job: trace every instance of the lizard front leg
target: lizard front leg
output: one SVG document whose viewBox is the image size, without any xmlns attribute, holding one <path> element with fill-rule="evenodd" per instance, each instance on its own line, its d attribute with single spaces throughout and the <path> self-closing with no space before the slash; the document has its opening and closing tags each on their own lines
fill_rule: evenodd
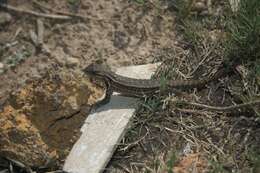
<svg viewBox="0 0 260 173">
<path fill-rule="evenodd" d="M 112 88 L 109 81 L 105 80 L 105 88 L 106 86 L 105 92 L 105 96 L 102 100 L 98 101 L 95 105 L 95 107 L 99 107 L 99 106 L 107 104 L 109 102 L 113 92 Z"/>
</svg>

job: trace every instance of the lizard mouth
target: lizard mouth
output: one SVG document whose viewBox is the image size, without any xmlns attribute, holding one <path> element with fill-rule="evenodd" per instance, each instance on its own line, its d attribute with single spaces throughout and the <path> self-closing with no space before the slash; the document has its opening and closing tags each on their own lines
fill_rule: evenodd
<svg viewBox="0 0 260 173">
<path fill-rule="evenodd" d="M 103 79 L 100 77 L 98 77 L 90 75 L 89 79 L 91 83 L 94 83 L 92 84 L 99 86 L 97 87 L 105 88 L 105 85 Z"/>
</svg>

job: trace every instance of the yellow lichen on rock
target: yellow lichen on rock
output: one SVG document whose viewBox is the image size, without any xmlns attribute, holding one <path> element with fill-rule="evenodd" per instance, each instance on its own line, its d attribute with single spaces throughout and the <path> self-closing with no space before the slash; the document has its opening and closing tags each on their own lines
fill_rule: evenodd
<svg viewBox="0 0 260 173">
<path fill-rule="evenodd" d="M 51 159 L 51 156 L 48 151 L 48 147 L 42 140 L 38 130 L 34 126 L 26 115 L 14 109 L 12 106 L 8 105 L 8 106 L 4 107 L 3 112 L 0 113 L 0 151 L 1 155 L 13 159 L 17 160 L 22 161 L 28 165 L 42 165 L 46 163 L 47 159 Z M 41 156 L 45 155 L 45 157 Z"/>
<path fill-rule="evenodd" d="M 80 134 L 80 129 L 90 110 L 90 105 L 94 104 L 95 100 L 100 97 L 102 92 L 96 89 L 87 78 L 77 74 L 63 70 L 61 71 L 50 71 L 41 79 L 29 82 L 23 87 L 12 93 L 8 101 L 4 106 L 3 110 L 0 114 L 0 153 L 1 155 L 21 162 L 30 166 L 44 166 L 48 161 L 53 161 L 55 165 L 60 165 L 64 160 L 71 148 L 78 138 Z"/>
</svg>

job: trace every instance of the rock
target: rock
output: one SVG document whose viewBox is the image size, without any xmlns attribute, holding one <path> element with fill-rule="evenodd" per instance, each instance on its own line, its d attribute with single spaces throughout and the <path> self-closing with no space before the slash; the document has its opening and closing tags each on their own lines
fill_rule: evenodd
<svg viewBox="0 0 260 173">
<path fill-rule="evenodd" d="M 71 149 L 73 145 L 80 135 L 80 129 L 84 122 L 86 114 L 90 111 L 90 106 L 101 96 L 102 92 L 98 93 L 95 87 L 87 78 L 82 76 L 81 73 L 72 73 L 65 68 L 60 70 L 55 67 L 53 68 L 49 68 L 48 74 L 41 78 L 28 82 L 23 86 L 10 94 L 8 100 L 3 106 L 0 111 L 0 156 L 15 160 L 31 167 L 37 167 L 46 166 L 46 162 L 50 166 L 57 167 L 62 164 Z"/>
<path fill-rule="evenodd" d="M 0 25 L 2 25 L 8 23 L 12 20 L 12 16 L 8 13 L 2 12 L 0 12 Z"/>
<path fill-rule="evenodd" d="M 3 69 L 4 69 L 4 64 L 0 62 L 0 70 Z"/>
<path fill-rule="evenodd" d="M 201 12 L 205 10 L 207 10 L 207 6 L 203 3 L 202 2 L 198 2 L 194 4 L 193 9 L 194 11 Z"/>
<path fill-rule="evenodd" d="M 79 64 L 79 60 L 76 58 L 71 57 L 67 57 L 66 60 L 66 65 L 69 67 L 73 67 L 78 65 Z"/>
</svg>

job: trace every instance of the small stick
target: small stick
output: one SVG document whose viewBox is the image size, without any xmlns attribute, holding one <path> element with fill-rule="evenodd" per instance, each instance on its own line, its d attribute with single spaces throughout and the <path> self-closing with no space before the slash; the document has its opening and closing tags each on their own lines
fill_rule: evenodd
<svg viewBox="0 0 260 173">
<path fill-rule="evenodd" d="M 68 12 L 64 12 L 56 10 L 41 3 L 35 0 L 31 1 L 36 5 L 42 8 L 44 8 L 55 13 L 64 15 L 68 16 L 75 17 L 87 20 L 92 19 L 92 18 L 86 16 L 78 15 L 80 14 L 75 14 Z"/>
<path fill-rule="evenodd" d="M 173 101 L 173 103 L 182 104 L 184 104 L 206 109 L 216 111 L 232 111 L 232 110 L 245 108 L 251 106 L 260 104 L 260 100 L 254 100 L 256 101 L 251 101 L 246 103 L 229 106 L 223 107 L 212 106 L 198 103 L 193 102 L 179 101 Z"/>
<path fill-rule="evenodd" d="M 18 35 L 19 35 L 22 30 L 21 26 L 20 28 L 19 26 L 15 33 L 13 37 L 11 39 L 13 42 L 15 40 Z"/>
<path fill-rule="evenodd" d="M 30 35 L 31 38 L 34 44 L 37 48 L 40 48 L 38 49 L 44 52 L 42 53 L 48 53 L 46 54 L 51 55 L 51 52 L 47 46 L 45 45 L 43 39 L 44 41 L 44 24 L 42 20 L 43 19 L 37 19 L 37 34 L 32 30 L 29 31 Z"/>
<path fill-rule="evenodd" d="M 198 114 L 206 116 L 208 116 L 208 114 L 204 112 L 198 110 L 188 109 L 184 109 L 176 108 L 176 110 L 184 113 Z"/>
<path fill-rule="evenodd" d="M 5 8 L 5 9 L 20 13 L 22 13 L 32 15 L 37 17 L 41 17 L 54 19 L 67 20 L 71 19 L 71 17 L 62 15 L 48 14 L 40 13 L 33 11 L 29 10 L 25 10 L 14 7 L 10 5 L 2 4 L 0 4 L 0 7 Z"/>
<path fill-rule="evenodd" d="M 29 30 L 29 32 L 31 39 L 35 46 L 38 46 L 38 41 L 37 43 L 38 37 L 34 31 L 33 30 Z"/>
<path fill-rule="evenodd" d="M 37 39 L 37 46 L 41 48 L 42 51 L 48 54 L 50 54 L 50 51 L 48 47 L 47 46 L 46 44 L 45 46 L 43 39 L 44 41 L 44 24 L 42 19 L 37 19 L 37 36 L 38 34 Z"/>
<path fill-rule="evenodd" d="M 44 25 L 42 20 L 41 19 L 37 19 L 37 31 L 38 37 L 37 38 L 37 42 L 39 46 L 42 46 L 43 42 L 44 32 Z"/>
</svg>

